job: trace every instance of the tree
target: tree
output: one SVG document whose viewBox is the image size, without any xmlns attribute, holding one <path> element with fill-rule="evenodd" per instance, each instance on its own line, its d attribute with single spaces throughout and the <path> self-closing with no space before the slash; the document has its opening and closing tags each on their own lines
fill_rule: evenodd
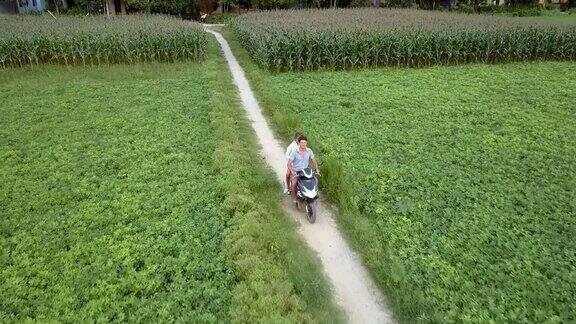
<svg viewBox="0 0 576 324">
<path fill-rule="evenodd" d="M 440 5 L 439 0 L 416 0 L 416 2 L 421 9 L 426 9 L 431 10 L 429 9 L 434 9 Z"/>
<path fill-rule="evenodd" d="M 75 9 L 75 11 L 94 14 L 103 14 L 105 11 L 105 1 L 103 0 L 74 0 L 73 4 L 70 5 L 71 9 Z"/>
<path fill-rule="evenodd" d="M 182 16 L 183 18 L 190 19 L 199 20 L 200 16 L 200 13 L 198 0 L 188 0 L 185 8 L 184 13 Z"/>
</svg>

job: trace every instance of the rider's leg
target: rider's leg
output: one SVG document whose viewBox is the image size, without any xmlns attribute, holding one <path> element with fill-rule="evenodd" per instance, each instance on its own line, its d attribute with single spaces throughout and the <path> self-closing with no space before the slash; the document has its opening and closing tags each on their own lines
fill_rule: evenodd
<svg viewBox="0 0 576 324">
<path fill-rule="evenodd" d="M 292 176 L 291 174 L 291 181 L 290 185 L 293 202 L 296 202 L 297 200 L 296 190 L 297 182 L 297 177 L 294 173 Z"/>
<path fill-rule="evenodd" d="M 290 179 L 291 173 L 289 168 L 287 168 L 285 179 L 285 181 L 286 187 L 285 187 L 287 192 L 285 193 L 288 193 L 290 189 Z"/>
</svg>

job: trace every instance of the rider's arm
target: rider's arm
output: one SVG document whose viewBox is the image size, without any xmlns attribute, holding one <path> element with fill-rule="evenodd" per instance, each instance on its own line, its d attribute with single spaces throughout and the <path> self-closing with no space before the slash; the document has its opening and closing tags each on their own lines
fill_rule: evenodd
<svg viewBox="0 0 576 324">
<path fill-rule="evenodd" d="M 290 158 L 289 157 L 287 164 L 288 171 L 289 169 L 292 174 L 293 172 L 293 166 L 292 168 L 293 160 Z"/>
<path fill-rule="evenodd" d="M 312 163 L 314 168 L 319 175 L 320 172 L 317 161 L 315 158 L 310 159 L 312 160 Z"/>
<path fill-rule="evenodd" d="M 319 174 L 319 171 L 318 164 L 313 151 L 310 149 L 309 148 L 310 155 L 310 159 L 312 162 L 314 170 L 316 170 L 317 174 Z"/>
</svg>

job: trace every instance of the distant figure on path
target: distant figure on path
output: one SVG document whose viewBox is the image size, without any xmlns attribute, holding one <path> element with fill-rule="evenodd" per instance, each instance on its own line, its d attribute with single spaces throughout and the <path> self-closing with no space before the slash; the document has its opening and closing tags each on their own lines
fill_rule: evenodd
<svg viewBox="0 0 576 324">
<path fill-rule="evenodd" d="M 207 19 L 208 14 L 206 13 L 201 12 L 200 21 L 201 23 L 205 23 L 206 17 Z"/>
</svg>

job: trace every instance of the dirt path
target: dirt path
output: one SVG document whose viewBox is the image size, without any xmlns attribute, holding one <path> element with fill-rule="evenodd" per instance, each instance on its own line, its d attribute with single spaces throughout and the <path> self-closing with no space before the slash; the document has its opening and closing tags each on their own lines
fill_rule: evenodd
<svg viewBox="0 0 576 324">
<path fill-rule="evenodd" d="M 311 248 L 318 254 L 324 270 L 331 282 L 336 302 L 342 307 L 351 323 L 394 323 L 392 313 L 385 307 L 383 298 L 364 268 L 359 258 L 352 251 L 338 230 L 332 214 L 325 204 L 320 203 L 318 207 L 318 215 L 316 223 L 312 225 L 307 222 L 303 213 L 289 207 L 285 208 L 299 224 L 299 232 Z M 227 42 L 222 35 L 207 26 L 207 31 L 215 35 L 223 50 L 235 83 L 239 90 L 241 101 L 261 145 L 263 155 L 276 174 L 279 181 L 283 184 L 285 172 L 285 163 L 284 150 L 274 136 L 263 115 L 242 69 L 233 54 Z"/>
</svg>

